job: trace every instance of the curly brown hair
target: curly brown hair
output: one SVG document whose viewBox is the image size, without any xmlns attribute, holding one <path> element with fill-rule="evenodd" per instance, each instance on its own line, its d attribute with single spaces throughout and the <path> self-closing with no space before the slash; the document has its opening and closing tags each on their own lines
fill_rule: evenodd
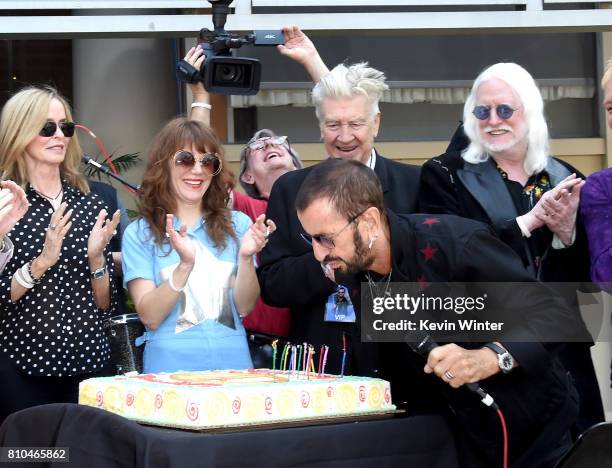
<svg viewBox="0 0 612 468">
<path fill-rule="evenodd" d="M 217 153 L 221 161 L 221 172 L 212 178 L 209 188 L 202 197 L 201 211 L 205 216 L 205 225 L 207 232 L 216 248 L 226 248 L 228 237 L 237 241 L 230 210 L 228 206 L 230 192 L 234 186 L 234 176 L 227 166 L 220 141 L 211 129 L 200 122 L 182 118 L 175 118 L 166 124 L 156 136 L 149 151 L 148 161 L 139 193 L 138 206 L 140 214 L 148 223 L 155 241 L 160 247 L 167 242 L 165 235 L 166 227 L 166 213 L 176 213 L 177 207 L 176 195 L 173 189 L 170 175 L 174 154 L 180 149 L 192 145 L 199 151 Z"/>
</svg>

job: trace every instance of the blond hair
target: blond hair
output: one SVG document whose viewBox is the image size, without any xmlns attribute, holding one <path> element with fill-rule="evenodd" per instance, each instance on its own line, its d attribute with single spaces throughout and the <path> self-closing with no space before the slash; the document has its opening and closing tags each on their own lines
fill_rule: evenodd
<svg viewBox="0 0 612 468">
<path fill-rule="evenodd" d="M 58 91 L 51 87 L 36 87 L 32 86 L 21 90 L 10 98 L 3 107 L 0 119 L 0 170 L 2 170 L 2 180 L 12 179 L 24 189 L 29 181 L 29 176 L 24 155 L 27 147 L 38 135 L 47 120 L 50 103 L 54 99 L 58 100 L 64 107 L 67 121 L 72 121 L 72 114 L 68 102 Z M 71 186 L 84 193 L 89 193 L 89 188 L 86 178 L 78 171 L 83 151 L 75 134 L 69 140 L 66 150 L 66 155 L 60 166 L 60 177 L 68 181 Z"/>
</svg>

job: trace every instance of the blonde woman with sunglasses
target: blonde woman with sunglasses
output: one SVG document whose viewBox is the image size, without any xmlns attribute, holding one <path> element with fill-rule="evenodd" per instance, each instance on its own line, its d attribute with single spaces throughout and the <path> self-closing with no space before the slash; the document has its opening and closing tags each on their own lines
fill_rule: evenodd
<svg viewBox="0 0 612 468">
<path fill-rule="evenodd" d="M 272 221 L 265 222 L 263 214 L 252 224 L 247 216 L 227 208 L 228 197 L 233 185 L 233 175 L 226 166 L 220 143 L 212 131 L 201 122 L 178 118 L 171 121 L 160 131 L 152 145 L 143 179 L 139 201 L 141 217 L 127 228 L 122 243 L 124 278 L 138 313 L 147 330 L 145 335 L 144 372 L 168 372 L 180 370 L 236 369 L 252 367 L 244 328 L 240 320 L 252 310 L 259 295 L 259 290 L 253 258 L 267 243 L 267 237 L 276 229 Z"/>
<path fill-rule="evenodd" d="M 28 87 L 15 94 L 4 106 L 0 122 L 0 163 L 3 180 L 10 179 L 23 188 L 29 205 L 27 212 L 11 229 L 10 236 L 15 246 L 13 255 L 0 276 L 0 377 L 3 383 L 3 400 L 0 406 L 0 420 L 12 412 L 35 405 L 58 402 L 77 402 L 79 381 L 104 372 L 110 357 L 109 343 L 101 325 L 112 313 L 116 293 L 109 279 L 113 272 L 112 255 L 108 244 L 119 222 L 119 210 L 110 219 L 102 199 L 91 191 L 86 180 L 79 171 L 81 152 L 69 106 L 64 98 L 53 88 Z"/>
</svg>

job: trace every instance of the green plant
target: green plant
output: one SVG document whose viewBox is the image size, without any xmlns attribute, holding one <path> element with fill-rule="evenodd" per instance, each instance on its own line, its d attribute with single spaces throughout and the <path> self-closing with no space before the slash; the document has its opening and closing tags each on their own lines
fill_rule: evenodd
<svg viewBox="0 0 612 468">
<path fill-rule="evenodd" d="M 141 161 L 140 152 L 133 153 L 129 153 L 116 156 L 111 152 L 110 159 L 119 174 L 120 174 L 138 165 Z M 84 173 L 87 178 L 96 178 L 101 181 L 103 176 L 110 181 L 112 179 L 105 174 L 98 168 L 88 163 L 85 168 Z M 109 167 L 109 165 L 106 160 L 99 155 L 94 159 L 99 163 Z"/>
</svg>

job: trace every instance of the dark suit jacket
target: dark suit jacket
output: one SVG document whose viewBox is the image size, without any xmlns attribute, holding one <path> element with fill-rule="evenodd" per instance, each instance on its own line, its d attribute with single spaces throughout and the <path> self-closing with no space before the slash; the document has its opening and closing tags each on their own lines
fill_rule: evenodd
<svg viewBox="0 0 612 468">
<path fill-rule="evenodd" d="M 299 188 L 311 169 L 307 168 L 287 173 L 277 180 L 272 189 L 266 216 L 277 224 L 277 230 L 270 238 L 268 244 L 261 254 L 261 265 L 258 270 L 262 298 L 268 305 L 291 308 L 290 341 L 299 343 L 305 341 L 314 344 L 317 350 L 323 343 L 331 346 L 328 357 L 327 372 L 339 374 L 341 358 L 342 332 L 354 337 L 355 324 L 323 322 L 326 298 L 336 290 L 336 285 L 324 276 L 319 263 L 315 260 L 311 246 L 305 243 L 299 233 L 304 231 L 297 217 L 295 201 Z M 384 194 L 385 205 L 397 212 L 404 213 L 416 212 L 418 193 L 419 167 L 400 163 L 387 159 L 378 154 L 374 170 L 380 180 Z M 350 373 L 353 362 L 349 354 L 346 373 Z"/>
<path fill-rule="evenodd" d="M 531 265 L 527 253 L 527 244 L 515 219 L 518 215 L 500 174 L 489 163 L 473 164 L 465 162 L 461 156 L 461 152 L 469 142 L 464 136 L 461 126 L 455 134 L 447 152 L 424 163 L 421 173 L 419 200 L 419 212 L 452 214 L 484 222 L 492 226 L 498 236 L 520 256 L 526 268 L 535 276 L 544 281 L 559 282 L 586 282 L 590 280 L 588 251 L 585 233 L 580 216 L 577 221 L 576 242 L 569 248 L 557 250 L 550 248 L 546 251 L 538 271 Z M 578 177 L 583 177 L 581 173 L 565 162 L 552 158 L 549 172 L 553 185 L 572 173 L 576 173 Z M 552 233 L 543 227 L 547 234 L 552 241 Z"/>
</svg>

